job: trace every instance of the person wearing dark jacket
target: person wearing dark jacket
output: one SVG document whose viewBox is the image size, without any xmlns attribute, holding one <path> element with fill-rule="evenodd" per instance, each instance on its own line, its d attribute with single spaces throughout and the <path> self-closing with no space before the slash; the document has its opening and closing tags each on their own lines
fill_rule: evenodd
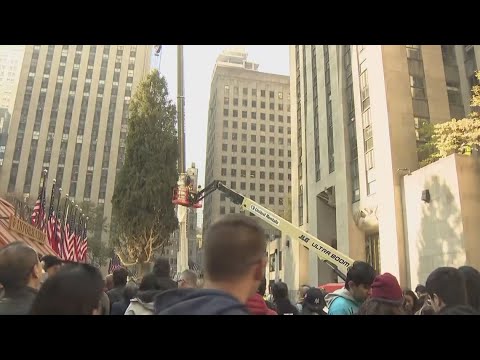
<svg viewBox="0 0 480 360">
<path fill-rule="evenodd" d="M 161 286 L 161 290 L 174 289 L 178 287 L 177 283 L 171 279 L 170 275 L 170 271 L 171 271 L 169 262 L 167 258 L 159 257 L 161 258 L 156 259 L 153 268 L 153 274 L 157 275 L 158 280 L 157 285 Z"/>
<path fill-rule="evenodd" d="M 266 257 L 266 243 L 264 231 L 254 220 L 242 215 L 228 215 L 211 225 L 206 233 L 204 250 L 205 282 L 203 289 L 196 289 L 182 288 L 165 291 L 156 297 L 154 306 L 156 315 L 250 315 L 245 305 L 247 301 L 257 290 L 261 281 L 265 277 Z"/>
<path fill-rule="evenodd" d="M 283 282 L 277 282 L 272 285 L 272 293 L 274 301 L 275 308 L 278 315 L 299 315 L 299 312 L 296 306 L 293 305 L 289 299 L 288 294 L 289 293 L 287 284 Z"/>
<path fill-rule="evenodd" d="M 321 289 L 312 287 L 307 290 L 302 305 L 301 315 L 328 315 L 324 310 L 325 306 L 326 308 L 326 303 L 324 298 L 324 294 Z"/>
<path fill-rule="evenodd" d="M 24 315 L 28 314 L 40 287 L 43 273 L 43 269 L 35 250 L 23 242 L 14 242 L 0 249 L 0 281 L 4 288 L 4 295 L 0 300 L 0 315 Z"/>
<path fill-rule="evenodd" d="M 113 273 L 113 288 L 106 293 L 109 298 L 110 302 L 110 313 L 112 308 L 113 303 L 117 302 L 122 300 L 123 296 L 124 289 L 127 283 L 128 275 L 128 270 L 122 267 L 114 270 Z"/>
<path fill-rule="evenodd" d="M 136 284 L 132 282 L 129 282 L 125 287 L 123 292 L 123 296 L 121 300 L 112 304 L 112 308 L 110 312 L 111 315 L 124 315 L 126 311 L 130 304 L 131 299 L 132 299 L 136 296 L 138 288 Z"/>
<path fill-rule="evenodd" d="M 432 272 L 427 278 L 425 286 L 433 309 L 437 314 L 446 311 L 446 308 L 468 305 L 467 294 L 465 279 L 461 271 L 453 267 L 439 267 Z"/>
</svg>

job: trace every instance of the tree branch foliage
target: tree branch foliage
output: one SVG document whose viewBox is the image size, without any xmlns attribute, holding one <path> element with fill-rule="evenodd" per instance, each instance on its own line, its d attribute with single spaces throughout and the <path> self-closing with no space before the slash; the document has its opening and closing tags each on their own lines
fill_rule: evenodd
<svg viewBox="0 0 480 360">
<path fill-rule="evenodd" d="M 88 258 L 91 263 L 97 266 L 102 266 L 106 264 L 111 254 L 111 249 L 106 242 L 101 241 L 102 232 L 108 232 L 108 228 L 107 219 L 104 215 L 104 209 L 103 205 L 96 205 L 91 202 L 84 202 L 79 205 L 86 217 L 88 217 L 87 229 L 88 233 Z"/>
<path fill-rule="evenodd" d="M 142 264 L 150 261 L 155 250 L 163 248 L 168 243 L 171 234 L 178 226 L 172 201 L 172 187 L 176 184 L 178 176 L 177 169 L 178 153 L 175 106 L 168 97 L 168 91 L 165 78 L 159 74 L 158 70 L 154 70 L 139 85 L 130 105 L 129 110 L 128 135 L 126 141 L 125 163 L 118 175 L 112 202 L 113 208 L 114 233 L 111 239 L 115 250 L 125 265 Z"/>
<path fill-rule="evenodd" d="M 454 153 L 464 153 L 467 149 L 480 146 L 480 117 L 478 112 L 473 112 L 467 117 L 459 120 L 453 119 L 450 121 L 433 125 L 429 123 L 423 124 L 419 129 L 419 138 L 426 141 L 418 147 L 419 159 L 421 160 L 420 165 L 424 166 Z M 472 95 L 471 106 L 476 107 L 480 106 L 480 86 L 473 86 Z M 477 72 L 476 76 L 480 81 L 480 72 Z"/>
</svg>

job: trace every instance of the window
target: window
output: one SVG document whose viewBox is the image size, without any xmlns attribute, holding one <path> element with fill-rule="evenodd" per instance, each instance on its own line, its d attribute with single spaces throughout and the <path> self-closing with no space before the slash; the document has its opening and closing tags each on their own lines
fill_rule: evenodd
<svg viewBox="0 0 480 360">
<path fill-rule="evenodd" d="M 238 106 L 238 98 L 234 98 L 233 103 L 234 106 Z"/>
<path fill-rule="evenodd" d="M 250 183 L 250 191 L 255 191 L 255 183 Z"/>
<path fill-rule="evenodd" d="M 278 109 L 279 111 L 283 111 L 283 104 L 281 103 L 278 104 Z"/>
<path fill-rule="evenodd" d="M 273 106 L 275 105 L 273 102 L 269 104 L 269 108 L 270 110 L 274 110 L 275 107 Z"/>
<path fill-rule="evenodd" d="M 256 119 L 256 112 L 252 112 L 251 114 L 251 118 L 254 119 Z"/>
<path fill-rule="evenodd" d="M 228 116 L 229 114 L 229 110 L 228 109 L 224 109 L 223 114 L 224 116 Z"/>
<path fill-rule="evenodd" d="M 236 169 L 231 169 L 231 175 L 232 177 L 236 177 L 237 171 L 236 173 Z"/>
<path fill-rule="evenodd" d="M 241 165 L 246 165 L 246 158 L 242 157 L 241 160 Z"/>
<path fill-rule="evenodd" d="M 245 99 L 242 100 L 242 105 L 243 107 L 247 107 L 248 105 L 248 101 Z"/>
<path fill-rule="evenodd" d="M 252 146 L 251 149 L 251 154 L 256 154 L 256 147 Z"/>
<path fill-rule="evenodd" d="M 232 189 L 236 189 L 236 182 L 235 181 L 231 181 L 231 187 Z"/>
<path fill-rule="evenodd" d="M 222 164 L 226 164 L 227 162 L 227 156 L 222 156 Z"/>
<path fill-rule="evenodd" d="M 251 123 L 251 130 L 254 130 L 255 132 L 256 128 L 256 124 L 255 123 Z"/>
<path fill-rule="evenodd" d="M 284 174 L 282 173 L 277 174 L 279 175 L 279 180 L 282 181 L 284 180 Z"/>
<path fill-rule="evenodd" d="M 269 197 L 269 205 L 274 205 L 275 203 L 274 199 L 276 198 L 273 197 Z"/>
<path fill-rule="evenodd" d="M 266 120 L 266 117 L 265 113 L 260 113 L 260 119 L 262 120 Z"/>
<path fill-rule="evenodd" d="M 228 128 L 228 120 L 224 120 L 223 122 L 223 126 L 224 128 Z"/>
<path fill-rule="evenodd" d="M 220 208 L 220 214 L 225 214 L 225 208 L 226 207 L 222 206 Z"/>
<path fill-rule="evenodd" d="M 256 142 L 256 135 L 251 135 L 251 142 Z M 253 123 L 252 125 L 254 125 Z"/>
<path fill-rule="evenodd" d="M 269 191 L 270 193 L 274 193 L 275 191 L 275 186 L 272 184 L 270 184 L 269 187 Z"/>
<path fill-rule="evenodd" d="M 248 95 L 248 88 L 244 88 L 242 89 L 243 95 L 247 96 L 245 95 Z"/>
<path fill-rule="evenodd" d="M 224 104 L 227 105 L 229 104 L 229 98 L 228 97 L 224 97 Z"/>
<path fill-rule="evenodd" d="M 284 155 L 284 150 L 283 149 L 279 149 L 278 153 L 279 155 L 279 156 L 283 157 Z"/>
<path fill-rule="evenodd" d="M 260 184 L 260 191 L 264 192 L 265 190 L 265 184 L 261 183 L 263 184 Z"/>
<path fill-rule="evenodd" d="M 422 77 L 414 76 L 410 76 L 410 80 L 411 92 L 412 98 L 417 99 L 424 99 L 426 98 L 425 93 L 425 85 L 424 80 Z"/>
<path fill-rule="evenodd" d="M 227 145 L 228 144 L 222 144 L 222 151 L 227 151 L 228 150 Z"/>
<path fill-rule="evenodd" d="M 241 182 L 240 185 L 240 190 L 246 190 L 246 183 L 245 182 Z"/>
<path fill-rule="evenodd" d="M 264 159 L 260 159 L 260 165 L 261 167 L 265 167 L 265 165 L 266 161 Z"/>
<path fill-rule="evenodd" d="M 270 91 L 269 94 L 270 99 L 273 99 L 274 97 L 274 91 Z"/>
<path fill-rule="evenodd" d="M 221 171 L 221 176 L 226 176 L 227 172 L 227 169 L 226 168 L 222 168 Z"/>
<path fill-rule="evenodd" d="M 283 169 L 284 167 L 284 161 L 279 161 L 279 168 Z"/>
<path fill-rule="evenodd" d="M 246 170 L 241 170 L 240 173 L 240 177 L 245 178 L 246 178 Z"/>
<path fill-rule="evenodd" d="M 242 122 L 242 128 L 243 130 L 247 130 L 247 123 L 246 122 Z"/>
<path fill-rule="evenodd" d="M 275 119 L 275 118 L 274 114 L 270 114 L 269 116 L 269 120 L 272 121 L 276 120 Z"/>
<path fill-rule="evenodd" d="M 257 96 L 257 89 L 251 89 L 252 91 L 251 92 L 252 96 Z"/>
<path fill-rule="evenodd" d="M 260 179 L 265 179 L 265 172 L 261 171 L 260 174 Z"/>
<path fill-rule="evenodd" d="M 235 207 L 230 207 L 230 213 L 233 214 L 235 213 Z"/>
<path fill-rule="evenodd" d="M 255 158 L 251 158 L 251 162 L 250 160 L 251 164 L 251 166 L 256 166 L 256 159 Z"/>
<path fill-rule="evenodd" d="M 231 164 L 233 164 L 233 165 L 237 163 L 237 158 L 236 157 L 232 157 L 231 160 Z"/>
<path fill-rule="evenodd" d="M 278 99 L 282 100 L 283 98 L 283 93 L 282 92 L 278 92 Z"/>
<path fill-rule="evenodd" d="M 259 200 L 260 204 L 264 205 L 265 203 L 265 197 L 264 196 L 260 196 L 260 202 Z"/>
<path fill-rule="evenodd" d="M 224 92 L 227 97 L 229 93 L 229 85 L 225 85 L 224 88 Z"/>
<path fill-rule="evenodd" d="M 265 109 L 266 105 L 267 104 L 263 101 L 261 101 L 261 109 Z"/>
<path fill-rule="evenodd" d="M 237 129 L 238 127 L 238 122 L 237 121 L 233 121 L 232 123 L 232 127 L 233 129 Z"/>
<path fill-rule="evenodd" d="M 283 121 L 283 115 L 279 115 L 278 117 L 278 121 L 282 123 Z"/>
<path fill-rule="evenodd" d="M 274 156 L 275 154 L 275 149 L 274 148 L 270 148 L 269 151 L 269 155 Z"/>
<path fill-rule="evenodd" d="M 238 95 L 239 93 L 239 88 L 235 86 L 234 89 L 234 95 Z"/>
<path fill-rule="evenodd" d="M 226 140 L 228 139 L 228 132 L 223 132 L 223 139 Z"/>
<path fill-rule="evenodd" d="M 247 111 L 242 111 L 242 118 L 246 119 L 247 117 Z"/>
<path fill-rule="evenodd" d="M 237 146 L 238 145 L 234 144 L 232 146 L 232 152 L 237 152 Z"/>
<path fill-rule="evenodd" d="M 237 140 L 237 133 L 232 133 L 232 140 Z"/>
<path fill-rule="evenodd" d="M 269 166 L 272 168 L 274 168 L 275 164 L 275 161 L 273 160 L 269 160 Z"/>
<path fill-rule="evenodd" d="M 275 130 L 275 129 L 274 125 L 270 125 L 269 128 L 269 132 L 273 133 Z"/>
<path fill-rule="evenodd" d="M 242 141 L 247 141 L 247 134 L 243 133 L 242 136 Z"/>
<path fill-rule="evenodd" d="M 234 118 L 238 117 L 238 110 L 233 110 L 233 115 L 232 113 L 233 117 L 236 117 Z"/>
</svg>

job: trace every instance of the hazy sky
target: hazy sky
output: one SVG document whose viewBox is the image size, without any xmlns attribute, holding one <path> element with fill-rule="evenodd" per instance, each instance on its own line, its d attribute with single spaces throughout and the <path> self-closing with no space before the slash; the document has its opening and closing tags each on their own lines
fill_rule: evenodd
<svg viewBox="0 0 480 360">
<path fill-rule="evenodd" d="M 199 170 L 199 185 L 205 186 L 206 139 L 207 135 L 208 109 L 211 81 L 216 58 L 225 48 L 238 47 L 238 45 L 184 45 L 184 76 L 185 102 L 186 164 L 188 168 L 193 161 Z M 259 64 L 259 71 L 285 75 L 289 75 L 289 62 L 288 45 L 241 45 L 248 52 L 248 59 Z M 160 71 L 167 79 L 170 96 L 174 103 L 176 103 L 177 89 L 177 45 L 164 45 L 160 58 Z M 158 68 L 159 58 L 157 56 L 151 64 Z"/>
</svg>

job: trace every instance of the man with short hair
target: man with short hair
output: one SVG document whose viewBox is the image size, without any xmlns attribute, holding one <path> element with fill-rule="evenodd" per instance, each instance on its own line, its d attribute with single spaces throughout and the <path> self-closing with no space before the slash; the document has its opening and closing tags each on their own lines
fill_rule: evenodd
<svg viewBox="0 0 480 360">
<path fill-rule="evenodd" d="M 181 274 L 178 280 L 178 288 L 197 288 L 197 276 L 193 271 L 189 270 L 184 270 Z"/>
<path fill-rule="evenodd" d="M 123 292 L 125 287 L 127 283 L 128 275 L 128 269 L 121 267 L 113 270 L 113 288 L 106 293 L 110 301 L 110 311 L 114 302 L 120 301 L 123 297 Z"/>
<path fill-rule="evenodd" d="M 176 282 L 170 277 L 170 264 L 168 258 L 161 257 L 156 259 L 153 268 L 153 272 L 157 277 L 159 286 L 161 287 L 161 290 L 165 290 L 174 289 L 178 287 Z"/>
<path fill-rule="evenodd" d="M 247 301 L 257 290 L 261 281 L 265 277 L 266 257 L 266 241 L 263 229 L 258 225 L 256 221 L 243 215 L 228 215 L 211 225 L 206 233 L 204 251 L 205 283 L 203 289 L 178 289 L 166 291 L 157 297 L 155 303 L 155 313 L 159 315 L 250 315 L 245 305 Z"/>
<path fill-rule="evenodd" d="M 40 287 L 43 270 L 37 254 L 33 248 L 22 242 L 14 242 L 0 249 L 0 281 L 4 288 L 4 295 L 0 300 L 0 315 L 25 315 L 29 313 L 31 306 Z"/>
<path fill-rule="evenodd" d="M 376 275 L 375 271 L 371 265 L 362 261 L 356 261 L 348 271 L 344 288 L 335 291 L 325 296 L 325 300 L 328 308 L 328 315 L 351 315 L 356 314 L 360 306 L 367 298 L 370 295 L 371 287 Z"/>
<path fill-rule="evenodd" d="M 466 289 L 465 280 L 462 274 L 458 269 L 451 267 L 439 267 L 432 272 L 428 277 L 425 285 L 431 305 L 435 313 L 441 314 L 453 307 L 461 306 L 464 307 L 468 307 L 467 294 Z"/>
<path fill-rule="evenodd" d="M 41 262 L 43 266 L 44 271 L 46 272 L 48 277 L 50 277 L 54 275 L 60 269 L 63 264 L 63 261 L 57 257 L 52 255 L 46 255 L 41 258 Z"/>
</svg>

